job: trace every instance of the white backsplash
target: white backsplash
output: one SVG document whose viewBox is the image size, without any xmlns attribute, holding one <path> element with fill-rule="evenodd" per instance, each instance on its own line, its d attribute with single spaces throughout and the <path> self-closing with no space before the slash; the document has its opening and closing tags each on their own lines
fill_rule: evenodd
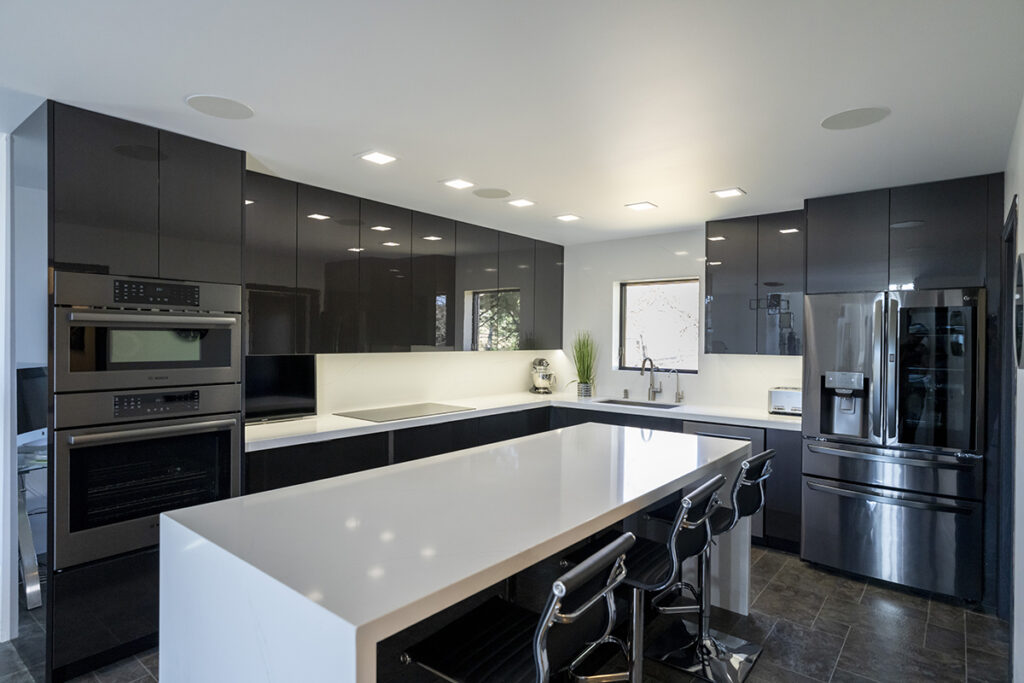
<svg viewBox="0 0 1024 683">
<path fill-rule="evenodd" d="M 621 397 L 623 389 L 628 389 L 631 399 L 646 400 L 649 377 L 640 377 L 637 371 L 615 370 L 614 343 L 618 318 L 615 302 L 617 289 L 622 281 L 684 277 L 700 277 L 702 298 L 704 290 L 705 233 L 702 225 L 660 235 L 570 246 L 566 247 L 565 262 L 564 339 L 567 345 L 578 330 L 589 330 L 598 341 L 599 349 L 596 394 L 603 397 Z M 717 354 L 700 354 L 698 361 L 698 374 L 679 374 L 679 382 L 684 394 L 684 403 L 705 406 L 724 406 L 767 410 L 769 388 L 780 386 L 802 386 L 802 357 Z M 660 401 L 672 401 L 675 391 L 675 377 L 667 373 L 657 373 L 655 381 L 661 380 L 664 391 L 656 397 Z"/>
<path fill-rule="evenodd" d="M 428 352 L 349 354 L 322 354 L 317 356 L 317 375 L 318 413 L 325 413 L 387 405 L 446 400 L 468 397 L 526 391 L 531 387 L 530 374 L 533 358 L 543 357 L 548 360 L 557 380 L 554 391 L 561 391 L 567 382 L 575 377 L 571 363 L 561 350 L 536 350 L 531 351 L 475 352 Z"/>
</svg>

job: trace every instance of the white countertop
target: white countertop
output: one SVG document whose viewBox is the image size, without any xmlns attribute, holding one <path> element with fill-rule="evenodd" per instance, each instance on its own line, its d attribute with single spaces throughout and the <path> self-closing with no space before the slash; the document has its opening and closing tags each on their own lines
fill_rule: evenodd
<svg viewBox="0 0 1024 683">
<path fill-rule="evenodd" d="M 674 492 L 721 471 L 731 472 L 733 463 L 749 453 L 749 444 L 732 440 L 597 424 L 584 424 L 406 463 L 162 514 L 165 544 L 175 536 L 175 523 L 316 604 L 355 628 L 362 647 L 384 638 L 547 557 Z M 162 567 L 173 567 L 179 558 L 195 557 L 196 541 L 179 548 L 162 546 Z"/>
<path fill-rule="evenodd" d="M 436 402 L 466 407 L 474 410 L 378 423 L 343 417 L 328 413 L 294 420 L 246 425 L 245 434 L 247 452 L 428 425 L 527 409 L 551 406 L 686 420 L 691 420 L 795 431 L 801 429 L 801 417 L 773 415 L 764 410 L 723 406 L 711 406 L 683 404 L 669 409 L 598 403 L 603 397 L 591 399 L 578 399 L 574 393 L 538 394 L 519 392 L 508 394 L 449 399 L 440 399 Z M 369 409 L 388 406 L 365 405 L 358 409 Z"/>
</svg>

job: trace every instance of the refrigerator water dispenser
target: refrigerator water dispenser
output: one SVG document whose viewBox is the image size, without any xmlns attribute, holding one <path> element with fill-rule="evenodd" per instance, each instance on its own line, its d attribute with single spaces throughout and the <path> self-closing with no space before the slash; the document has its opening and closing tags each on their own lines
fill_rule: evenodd
<svg viewBox="0 0 1024 683">
<path fill-rule="evenodd" d="M 862 373 L 830 371 L 821 376 L 821 433 L 866 438 L 868 434 L 869 425 L 867 405 L 869 382 Z"/>
</svg>

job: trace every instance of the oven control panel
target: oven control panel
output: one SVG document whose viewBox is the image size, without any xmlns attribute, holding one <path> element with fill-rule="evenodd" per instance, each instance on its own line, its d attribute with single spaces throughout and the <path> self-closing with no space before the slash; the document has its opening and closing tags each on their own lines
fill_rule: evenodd
<svg viewBox="0 0 1024 683">
<path fill-rule="evenodd" d="M 142 417 L 171 416 L 196 412 L 200 410 L 200 390 L 192 390 L 183 392 L 132 394 L 121 394 L 113 396 L 113 409 L 114 417 Z"/>
<path fill-rule="evenodd" d="M 150 282 L 133 280 L 124 280 L 116 279 L 114 283 L 114 303 L 147 304 L 197 307 L 200 303 L 200 287 L 194 285 Z"/>
</svg>

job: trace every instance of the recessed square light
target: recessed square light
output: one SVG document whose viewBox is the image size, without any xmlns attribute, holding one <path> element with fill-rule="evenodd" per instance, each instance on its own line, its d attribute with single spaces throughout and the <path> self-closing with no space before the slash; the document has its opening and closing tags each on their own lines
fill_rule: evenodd
<svg viewBox="0 0 1024 683">
<path fill-rule="evenodd" d="M 321 220 L 329 220 L 330 216 L 317 213 L 314 213 L 307 215 L 307 218 L 323 221 Z"/>
<path fill-rule="evenodd" d="M 400 243 L 389 241 L 387 242 L 381 242 L 382 246 L 391 247 L 395 247 L 400 246 Z"/>
<path fill-rule="evenodd" d="M 515 207 L 521 208 L 526 207 L 533 206 L 534 202 L 530 200 L 523 198 L 512 200 L 506 202 Z"/>
<path fill-rule="evenodd" d="M 575 221 L 580 220 L 579 216 L 572 214 L 565 214 L 556 216 L 557 219 L 564 222 L 571 222 Z"/>
<path fill-rule="evenodd" d="M 255 203 L 255 200 L 246 199 L 244 202 L 245 205 L 251 205 Z"/>
<path fill-rule="evenodd" d="M 351 247 L 353 248 L 348 248 L 347 251 L 352 252 L 360 252 L 364 251 L 364 248 L 358 247 Z"/>
<path fill-rule="evenodd" d="M 737 187 L 728 188 L 712 191 L 712 194 L 714 194 L 720 198 L 727 198 L 740 196 L 747 193 L 741 188 Z"/>
<path fill-rule="evenodd" d="M 429 241 L 439 241 L 443 239 L 442 237 L 434 235 L 427 235 L 429 236 L 424 236 L 422 239 Z"/>
<path fill-rule="evenodd" d="M 683 250 L 679 250 L 681 251 L 673 251 L 674 255 L 681 256 L 688 255 L 689 253 L 690 252 Z"/>
<path fill-rule="evenodd" d="M 722 262 L 718 261 L 711 261 L 707 262 L 707 265 L 712 266 L 717 266 L 722 264 Z"/>
<path fill-rule="evenodd" d="M 468 181 L 460 178 L 456 178 L 444 182 L 445 185 L 454 189 L 465 189 L 474 186 L 474 183 Z"/>
<path fill-rule="evenodd" d="M 370 228 L 371 230 L 381 232 L 386 232 L 391 230 L 391 228 L 387 226 L 379 225 Z"/>
<path fill-rule="evenodd" d="M 796 228 L 790 228 L 786 229 L 780 229 L 779 232 L 783 234 L 787 234 L 798 233 L 800 229 Z"/>
<path fill-rule="evenodd" d="M 396 157 L 381 152 L 373 151 L 360 155 L 361 159 L 380 165 L 384 165 L 395 161 Z"/>
<path fill-rule="evenodd" d="M 712 237 L 707 237 L 708 241 L 724 241 L 726 238 L 723 236 L 710 236 Z"/>
<path fill-rule="evenodd" d="M 633 203 L 625 205 L 625 206 L 635 211 L 644 211 L 651 210 L 657 208 L 657 205 L 646 201 L 642 202 Z"/>
</svg>

